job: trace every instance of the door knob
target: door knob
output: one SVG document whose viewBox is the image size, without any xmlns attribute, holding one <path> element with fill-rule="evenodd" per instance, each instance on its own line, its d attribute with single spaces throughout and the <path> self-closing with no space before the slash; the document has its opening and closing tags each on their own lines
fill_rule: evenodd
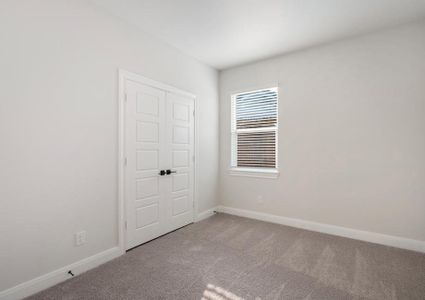
<svg viewBox="0 0 425 300">
<path fill-rule="evenodd" d="M 166 175 L 166 171 L 164 170 L 160 170 L 159 175 L 162 176 Z"/>
<path fill-rule="evenodd" d="M 172 173 L 177 173 L 177 171 L 173 171 L 169 169 L 167 169 L 166 172 L 167 175 L 170 175 Z"/>
</svg>

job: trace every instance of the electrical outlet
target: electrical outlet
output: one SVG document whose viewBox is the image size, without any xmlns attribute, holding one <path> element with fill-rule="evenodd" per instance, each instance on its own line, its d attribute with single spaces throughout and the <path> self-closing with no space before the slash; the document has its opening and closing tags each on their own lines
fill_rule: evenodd
<svg viewBox="0 0 425 300">
<path fill-rule="evenodd" d="M 75 244 L 76 246 L 80 246 L 86 243 L 86 231 L 81 231 L 76 233 L 75 234 Z"/>
<path fill-rule="evenodd" d="M 258 195 L 257 198 L 257 202 L 258 204 L 262 204 L 263 202 L 263 196 L 262 195 Z"/>
</svg>

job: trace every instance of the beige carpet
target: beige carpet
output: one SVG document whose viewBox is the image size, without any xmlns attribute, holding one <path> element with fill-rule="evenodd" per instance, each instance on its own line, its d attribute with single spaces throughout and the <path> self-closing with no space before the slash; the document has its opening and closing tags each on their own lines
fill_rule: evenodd
<svg viewBox="0 0 425 300">
<path fill-rule="evenodd" d="M 193 224 L 132 250 L 125 255 L 99 267 L 40 293 L 29 299 L 194 299 L 217 300 L 256 299 L 419 299 L 425 299 L 425 255 L 414 252 L 357 241 L 223 214 L 217 214 L 209 219 Z"/>
</svg>

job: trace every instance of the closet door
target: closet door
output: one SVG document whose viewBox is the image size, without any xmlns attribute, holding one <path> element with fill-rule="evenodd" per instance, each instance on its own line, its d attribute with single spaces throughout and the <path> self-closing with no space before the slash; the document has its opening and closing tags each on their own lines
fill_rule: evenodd
<svg viewBox="0 0 425 300">
<path fill-rule="evenodd" d="M 170 231 L 188 224 L 193 221 L 194 165 L 194 99 L 171 93 L 167 93 L 166 109 L 167 113 L 167 127 L 166 125 L 167 136 L 166 140 L 168 152 L 168 160 L 167 165 L 171 167 L 171 173 L 169 178 L 170 182 L 169 186 L 170 190 L 167 194 L 167 202 L 169 205 L 167 215 L 168 227 Z"/>
<path fill-rule="evenodd" d="M 126 132 L 125 141 L 127 162 L 125 176 L 125 197 L 127 228 L 127 249 L 131 248 L 159 236 L 165 231 L 166 219 L 168 183 L 159 175 L 160 171 L 166 168 L 167 153 L 166 130 L 166 93 L 161 90 L 128 80 L 126 86 Z"/>
<path fill-rule="evenodd" d="M 129 249 L 190 223 L 193 221 L 194 166 L 194 99 L 147 85 L 140 82 L 127 80 L 125 84 L 126 99 L 125 146 L 126 161 L 125 176 L 126 248 Z"/>
</svg>

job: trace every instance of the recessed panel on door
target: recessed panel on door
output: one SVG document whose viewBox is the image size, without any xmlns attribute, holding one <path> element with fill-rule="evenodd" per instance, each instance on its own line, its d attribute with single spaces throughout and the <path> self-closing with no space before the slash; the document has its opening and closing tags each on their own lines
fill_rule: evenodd
<svg viewBox="0 0 425 300">
<path fill-rule="evenodd" d="M 152 122 L 148 122 L 138 121 L 137 124 L 137 141 L 140 142 L 159 142 L 159 125 L 156 123 Z"/>
<path fill-rule="evenodd" d="M 160 97 L 153 95 L 145 93 L 137 93 L 137 102 L 136 107 L 137 113 L 150 114 L 148 115 L 158 116 L 159 114 L 159 107 Z"/>
<path fill-rule="evenodd" d="M 137 163 L 137 169 L 138 171 L 157 170 L 159 167 L 159 151 L 157 150 L 138 150 L 136 155 Z"/>
<path fill-rule="evenodd" d="M 190 166 L 189 165 L 189 151 L 187 150 L 174 150 L 172 154 L 172 164 L 173 168 L 186 167 Z"/>
<path fill-rule="evenodd" d="M 189 189 L 189 174 L 185 173 L 181 174 L 175 174 L 172 179 L 173 182 L 172 187 L 173 187 L 172 191 L 175 192 L 176 192 Z"/>
<path fill-rule="evenodd" d="M 159 221 L 158 217 L 159 213 L 157 204 L 153 204 L 145 207 L 140 207 L 136 209 L 137 219 L 137 229 L 140 229 L 146 226 L 151 225 L 158 222 Z"/>
<path fill-rule="evenodd" d="M 184 196 L 180 197 L 173 199 L 173 212 L 172 210 L 173 216 L 177 216 L 188 211 L 189 205 L 189 201 L 187 196 Z"/>
<path fill-rule="evenodd" d="M 136 200 L 145 199 L 143 198 L 155 196 L 159 194 L 159 181 L 157 177 L 152 177 L 154 178 L 150 178 L 140 179 L 136 181 L 137 196 Z"/>
<path fill-rule="evenodd" d="M 178 103 L 174 103 L 173 106 L 173 116 L 175 120 L 189 121 L 190 110 L 190 106 L 185 104 Z"/>
<path fill-rule="evenodd" d="M 178 144 L 189 144 L 190 132 L 188 127 L 178 126 L 174 126 L 173 131 L 173 143 Z"/>
</svg>

